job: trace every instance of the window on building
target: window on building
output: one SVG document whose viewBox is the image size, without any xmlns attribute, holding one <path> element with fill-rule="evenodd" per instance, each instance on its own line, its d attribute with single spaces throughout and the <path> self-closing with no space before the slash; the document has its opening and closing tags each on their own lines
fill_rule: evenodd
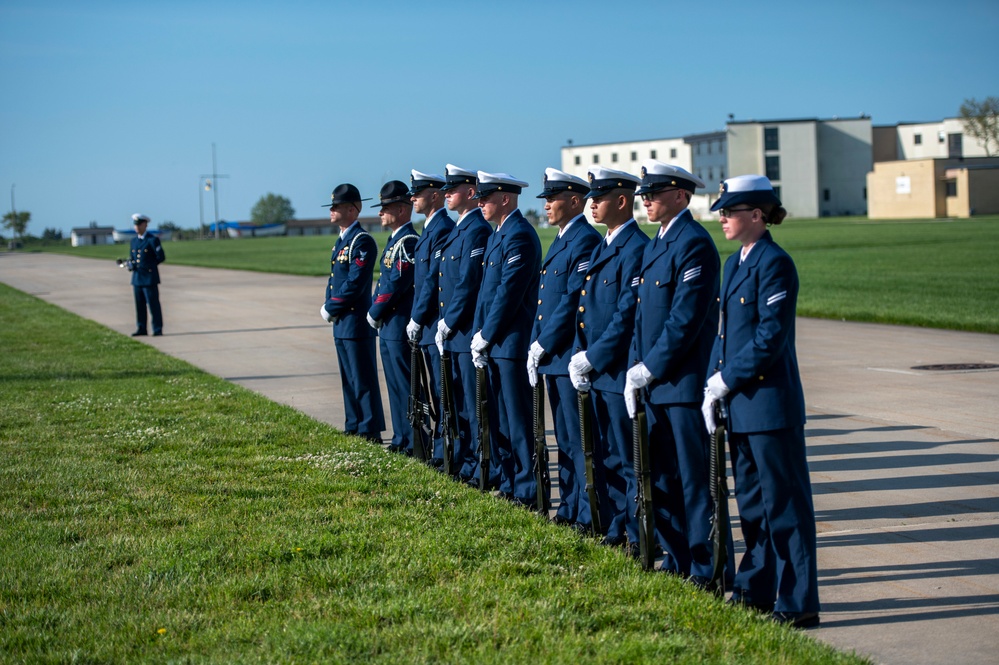
<svg viewBox="0 0 999 665">
<path fill-rule="evenodd" d="M 865 186 L 863 189 L 863 199 L 866 200 L 867 200 L 867 189 Z"/>
<path fill-rule="evenodd" d="M 631 151 L 630 156 L 631 154 L 631 161 L 637 161 L 637 151 Z"/>
<path fill-rule="evenodd" d="M 670 151 L 670 158 L 674 160 L 677 156 L 677 152 L 676 148 L 671 148 Z"/>
<path fill-rule="evenodd" d="M 709 182 L 713 180 L 714 178 L 713 167 L 709 167 L 708 173 L 708 177 L 707 181 Z"/>
<path fill-rule="evenodd" d="M 721 169 L 719 175 L 719 180 L 721 180 L 721 181 L 725 180 L 725 173 L 724 169 Z"/>
<path fill-rule="evenodd" d="M 653 149 L 654 150 L 650 150 L 650 158 L 652 159 L 656 159 L 657 157 L 657 151 Z"/>
<path fill-rule="evenodd" d="M 957 180 L 946 180 L 946 197 L 957 197 L 958 194 L 957 189 Z"/>
<path fill-rule="evenodd" d="M 599 156 L 598 154 L 594 154 L 592 160 L 593 164 L 599 164 Z"/>
<path fill-rule="evenodd" d="M 946 142 L 946 134 L 944 131 L 940 131 L 939 133 L 938 131 L 938 143 L 942 144 Z"/>
<path fill-rule="evenodd" d="M 699 155 L 701 154 L 701 149 L 702 145 L 701 143 L 697 143 L 696 146 L 696 154 Z"/>
<path fill-rule="evenodd" d="M 766 151 L 775 151 L 779 150 L 779 128 L 775 127 L 764 128 L 764 147 Z"/>
<path fill-rule="evenodd" d="M 772 187 L 775 195 L 779 200 L 781 197 L 781 187 L 776 185 Z"/>
<path fill-rule="evenodd" d="M 618 153 L 614 152 L 616 153 L 612 153 L 611 158 L 612 163 L 616 163 L 618 160 Z"/>
<path fill-rule="evenodd" d="M 920 134 L 914 134 L 913 138 L 914 142 L 914 145 L 921 145 L 922 143 L 922 135 Z"/>
<path fill-rule="evenodd" d="M 948 135 L 948 157 L 953 158 L 959 158 L 963 157 L 963 138 L 961 133 L 953 133 Z"/>
<path fill-rule="evenodd" d="M 776 155 L 771 156 L 766 156 L 765 159 L 766 177 L 772 181 L 780 180 L 780 157 Z"/>
<path fill-rule="evenodd" d="M 580 165 L 581 163 L 581 157 L 578 155 L 576 155 L 574 159 L 575 166 L 576 165 Z"/>
<path fill-rule="evenodd" d="M 708 142 L 707 145 L 707 154 L 712 154 L 712 142 Z"/>
<path fill-rule="evenodd" d="M 823 191 L 823 200 L 827 202 L 830 201 L 830 190 L 826 187 Z"/>
</svg>

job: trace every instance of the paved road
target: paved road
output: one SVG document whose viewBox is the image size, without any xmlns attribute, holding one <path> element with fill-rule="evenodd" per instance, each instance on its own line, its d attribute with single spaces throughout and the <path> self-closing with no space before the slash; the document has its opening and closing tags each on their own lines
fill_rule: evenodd
<svg viewBox="0 0 999 665">
<path fill-rule="evenodd" d="M 798 349 L 810 419 L 806 430 L 818 526 L 822 624 L 811 635 L 882 663 L 917 664 L 997 662 L 999 651 L 999 448 L 999 371 L 928 371 L 911 369 L 924 364 L 999 363 L 999 336 L 805 319 L 798 319 Z M 319 319 L 325 279 L 182 267 L 163 264 L 165 336 L 142 340 L 163 351 L 338 427 L 344 423 L 336 361 L 329 327 Z M 133 307 L 127 274 L 111 263 L 49 254 L 0 254 L 0 281 L 126 334 L 133 330 Z"/>
</svg>

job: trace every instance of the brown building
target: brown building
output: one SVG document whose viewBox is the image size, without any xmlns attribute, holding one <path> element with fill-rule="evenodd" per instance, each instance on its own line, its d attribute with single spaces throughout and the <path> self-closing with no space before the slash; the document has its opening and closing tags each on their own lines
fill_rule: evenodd
<svg viewBox="0 0 999 665">
<path fill-rule="evenodd" d="M 873 170 L 867 176 L 869 205 L 868 216 L 872 219 L 905 218 L 935 218 L 950 217 L 965 218 L 974 215 L 999 213 L 999 157 L 975 158 L 933 158 L 875 162 Z"/>
</svg>

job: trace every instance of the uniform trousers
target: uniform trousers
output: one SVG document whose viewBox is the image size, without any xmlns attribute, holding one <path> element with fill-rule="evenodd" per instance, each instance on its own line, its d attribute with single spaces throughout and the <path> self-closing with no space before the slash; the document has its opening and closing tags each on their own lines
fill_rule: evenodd
<svg viewBox="0 0 999 665">
<path fill-rule="evenodd" d="M 599 453 L 604 481 L 602 489 L 598 484 L 602 524 L 607 524 L 606 537 L 608 541 L 620 541 L 627 537 L 628 542 L 639 543 L 636 498 L 637 483 L 634 471 L 632 428 L 632 421 L 628 415 L 623 395 L 619 393 L 591 389 L 595 432 L 594 441 L 596 458 Z"/>
<path fill-rule="evenodd" d="M 735 491 L 746 550 L 736 572 L 734 593 L 750 604 L 765 606 L 775 602 L 775 611 L 802 613 L 819 611 L 815 518 L 805 450 L 804 428 L 800 427 L 751 434 L 729 433 L 730 449 L 735 478 Z"/>
<path fill-rule="evenodd" d="M 436 344 L 431 344 L 421 347 L 429 374 L 429 384 L 433 409 L 439 413 L 440 401 L 440 383 L 441 379 L 440 354 Z M 436 460 L 444 461 L 443 447 L 443 441 L 440 429 L 440 417 L 434 425 L 432 457 Z"/>
<path fill-rule="evenodd" d="M 137 331 L 142 332 L 147 332 L 147 305 L 152 321 L 153 333 L 162 333 L 163 323 L 157 283 L 145 286 L 133 285 L 133 290 L 136 313 Z"/>
<path fill-rule="evenodd" d="M 545 375 L 558 449 L 558 482 L 560 494 L 560 502 L 556 515 L 562 518 L 589 528 L 591 524 L 590 508 L 586 488 L 585 461 L 582 448 L 577 391 L 567 375 Z"/>
<path fill-rule="evenodd" d="M 385 426 L 380 390 L 377 378 L 376 350 L 374 337 L 357 339 L 334 339 L 340 371 L 346 418 L 344 432 L 379 439 Z"/>
<path fill-rule="evenodd" d="M 521 503 L 535 504 L 537 486 L 532 463 L 533 442 L 532 391 L 525 368 L 526 359 L 501 359 L 488 360 L 490 433 L 491 443 L 491 467 L 498 471 L 499 490 L 511 495 Z"/>
<path fill-rule="evenodd" d="M 407 340 L 393 340 L 379 338 L 379 345 L 388 394 L 393 433 L 391 445 L 412 454 L 412 427 L 408 419 L 408 408 L 411 385 L 411 350 Z"/>
<path fill-rule="evenodd" d="M 478 460 L 478 421 L 475 416 L 476 412 L 475 370 L 470 353 L 451 351 L 450 355 L 452 360 L 452 384 L 454 392 L 454 401 L 455 417 L 458 433 L 454 446 L 454 465 L 460 478 L 467 481 L 477 477 L 479 465 Z"/>
</svg>

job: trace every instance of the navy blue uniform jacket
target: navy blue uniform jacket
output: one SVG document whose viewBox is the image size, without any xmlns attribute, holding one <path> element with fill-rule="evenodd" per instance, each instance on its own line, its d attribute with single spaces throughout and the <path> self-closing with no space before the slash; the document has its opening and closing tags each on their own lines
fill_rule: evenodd
<svg viewBox="0 0 999 665">
<path fill-rule="evenodd" d="M 573 220 L 563 235 L 554 239 L 542 264 L 538 297 L 538 304 L 531 337 L 532 342 L 537 341 L 546 352 L 539 365 L 539 373 L 553 375 L 568 375 L 568 362 L 574 352 L 575 326 L 579 295 L 594 247 L 602 241 L 600 233 L 590 225 L 585 216 L 581 215 Z"/>
<path fill-rule="evenodd" d="M 633 220 L 622 228 L 609 247 L 603 239 L 593 251 L 580 295 L 577 317 L 577 344 L 585 353 L 595 373 L 590 375 L 593 387 L 598 390 L 623 394 L 631 338 L 634 332 L 635 312 L 637 301 L 638 274 L 645 246 L 650 241 Z"/>
<path fill-rule="evenodd" d="M 446 209 L 440 208 L 426 222 L 421 236 L 415 247 L 415 269 L 414 273 L 415 295 L 411 313 L 411 318 L 424 327 L 420 343 L 425 346 L 433 344 L 436 331 L 436 323 L 439 318 L 439 278 L 440 250 L 455 225 L 453 220 L 447 215 Z"/>
<path fill-rule="evenodd" d="M 372 303 L 371 294 L 374 264 L 377 254 L 377 246 L 372 236 L 366 233 L 356 224 L 340 235 L 332 250 L 330 275 L 327 286 L 325 308 L 336 320 L 333 329 L 334 337 L 341 339 L 360 339 L 374 337 L 376 333 L 367 322 L 366 317 Z"/>
<path fill-rule="evenodd" d="M 653 238 L 646 246 L 639 275 L 638 299 L 634 344 L 629 366 L 641 360 L 656 379 L 648 386 L 650 402 L 661 404 L 699 403 L 702 399 L 712 344 L 717 333 L 720 260 L 715 245 L 707 230 L 691 216 L 689 210 L 684 210 L 661 239 Z"/>
<path fill-rule="evenodd" d="M 452 335 L 444 344 L 445 350 L 468 353 L 473 332 L 472 328 L 476 304 L 482 279 L 483 257 L 488 240 L 494 231 L 484 218 L 480 209 L 476 208 L 469 212 L 461 223 L 456 225 L 442 246 L 439 270 L 439 301 L 440 315 L 452 331 Z"/>
<path fill-rule="evenodd" d="M 160 279 L 157 266 L 165 260 L 165 254 L 161 244 L 160 239 L 147 231 L 143 238 L 133 237 L 130 244 L 130 258 L 133 268 L 131 279 L 131 284 L 135 286 L 150 286 L 160 284 Z"/>
<path fill-rule="evenodd" d="M 721 371 L 722 378 L 731 391 L 728 397 L 731 429 L 737 433 L 751 433 L 803 426 L 805 422 L 804 400 L 795 351 L 795 311 L 799 285 L 795 266 L 789 255 L 772 240 L 767 231 L 754 246 L 740 267 L 738 251 L 727 260 L 721 292 L 720 327 L 712 349 L 712 369 Z"/>
<path fill-rule="evenodd" d="M 382 324 L 378 331 L 379 337 L 386 340 L 402 341 L 407 340 L 406 327 L 410 319 L 414 296 L 414 249 L 419 239 L 412 224 L 407 222 L 388 240 L 381 259 L 381 268 L 373 303 L 369 311 L 371 318 Z"/>
</svg>

